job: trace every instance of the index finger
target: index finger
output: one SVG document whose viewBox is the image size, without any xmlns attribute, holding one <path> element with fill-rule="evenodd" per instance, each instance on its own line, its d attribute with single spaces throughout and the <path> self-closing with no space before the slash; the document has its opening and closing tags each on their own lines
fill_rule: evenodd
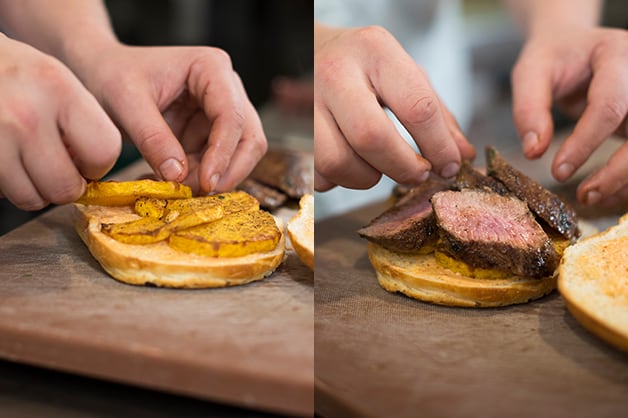
<svg viewBox="0 0 628 418">
<path fill-rule="evenodd" d="M 371 73 L 371 81 L 384 104 L 389 107 L 413 138 L 425 158 L 430 161 L 435 172 L 446 178 L 455 175 L 460 167 L 461 153 L 448 125 L 441 102 L 424 73 L 416 63 L 402 50 L 387 49 L 384 53 L 384 57 L 377 60 L 377 70 Z"/>
<path fill-rule="evenodd" d="M 188 86 L 192 94 L 200 103 L 211 125 L 211 129 L 208 139 L 208 147 L 203 160 L 201 172 L 204 176 L 200 180 L 201 187 L 205 190 L 213 190 L 227 169 L 238 144 L 242 137 L 246 124 L 246 105 L 248 99 L 239 78 L 232 68 L 228 55 L 220 50 L 212 48 L 208 54 L 199 58 L 191 65 Z M 263 136 L 263 132 L 257 132 L 258 136 Z"/>
</svg>

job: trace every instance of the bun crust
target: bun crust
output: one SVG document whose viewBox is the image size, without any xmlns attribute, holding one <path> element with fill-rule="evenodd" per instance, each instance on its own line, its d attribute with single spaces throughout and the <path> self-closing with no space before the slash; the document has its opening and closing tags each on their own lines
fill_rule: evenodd
<svg viewBox="0 0 628 418">
<path fill-rule="evenodd" d="M 314 199 L 312 194 L 307 194 L 302 196 L 299 203 L 300 208 L 296 215 L 289 221 L 286 229 L 293 248 L 298 256 L 310 269 L 314 270 Z"/>
<path fill-rule="evenodd" d="M 220 287 L 240 285 L 262 279 L 272 273 L 284 259 L 285 241 L 283 233 L 276 248 L 272 251 L 239 257 L 225 258 L 208 257 L 185 253 L 172 249 L 167 242 L 143 245 L 132 245 L 119 242 L 101 232 L 100 228 L 102 223 L 114 223 L 128 221 L 139 218 L 130 207 L 87 206 L 75 203 L 73 212 L 75 229 L 94 257 L 111 276 L 122 282 L 135 285 L 145 285 L 150 284 L 161 287 L 186 288 L 199 288 Z M 280 231 L 284 230 L 281 221 L 275 217 Z"/>
<path fill-rule="evenodd" d="M 628 213 L 619 220 L 619 224 L 575 244 L 566 250 L 558 270 L 558 288 L 570 312 L 582 326 L 600 338 L 623 351 L 628 353 Z"/>
<path fill-rule="evenodd" d="M 539 279 L 514 276 L 501 279 L 486 279 L 470 278 L 454 272 L 439 265 L 432 254 L 419 255 L 395 253 L 369 241 L 368 246 L 368 255 L 371 263 L 375 269 L 378 281 L 383 288 L 390 292 L 399 292 L 416 299 L 441 305 L 479 308 L 504 306 L 529 302 L 552 292 L 556 287 L 556 276 Z"/>
</svg>

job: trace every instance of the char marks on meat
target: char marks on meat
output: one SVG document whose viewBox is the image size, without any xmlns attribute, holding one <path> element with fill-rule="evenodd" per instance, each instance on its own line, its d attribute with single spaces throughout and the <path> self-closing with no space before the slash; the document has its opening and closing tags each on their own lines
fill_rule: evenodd
<svg viewBox="0 0 628 418">
<path fill-rule="evenodd" d="M 526 204 L 514 196 L 502 196 L 496 193 L 483 190 L 466 189 L 461 191 L 445 191 L 434 194 L 431 200 L 441 242 L 438 247 L 455 258 L 475 267 L 504 270 L 520 276 L 541 278 L 552 275 L 558 264 L 559 258 L 549 237 L 537 222 Z"/>
<path fill-rule="evenodd" d="M 472 189 L 487 189 L 495 192 L 501 195 L 506 195 L 510 193 L 506 186 L 498 180 L 482 173 L 473 167 L 469 161 L 463 161 L 463 162 L 453 184 L 453 189 L 460 190 L 467 188 Z"/>
<path fill-rule="evenodd" d="M 313 177 L 314 169 L 312 153 L 302 151 L 277 148 L 270 148 L 251 173 L 249 177 L 258 182 L 277 189 L 288 195 L 290 198 L 299 198 L 303 195 L 309 193 L 313 193 L 314 185 Z"/>
<path fill-rule="evenodd" d="M 256 198 L 259 202 L 261 207 L 268 210 L 274 210 L 280 207 L 286 203 L 288 196 L 273 188 L 267 186 L 256 181 L 251 178 L 247 178 L 240 184 L 239 184 L 237 188 L 246 192 Z"/>
<path fill-rule="evenodd" d="M 430 199 L 436 192 L 447 190 L 450 186 L 450 182 L 434 177 L 411 190 L 393 206 L 374 219 L 366 226 L 358 231 L 359 235 L 374 243 L 395 251 L 404 252 L 410 252 L 415 251 L 436 238 L 436 224 Z"/>
<path fill-rule="evenodd" d="M 487 171 L 489 175 L 494 177 L 500 181 L 513 193 L 520 199 L 527 203 L 531 211 L 546 222 L 549 226 L 573 242 L 581 235 L 577 225 L 577 219 L 575 210 L 559 197 L 546 189 L 540 184 L 513 167 L 497 152 L 495 148 L 489 146 L 486 150 Z"/>
</svg>

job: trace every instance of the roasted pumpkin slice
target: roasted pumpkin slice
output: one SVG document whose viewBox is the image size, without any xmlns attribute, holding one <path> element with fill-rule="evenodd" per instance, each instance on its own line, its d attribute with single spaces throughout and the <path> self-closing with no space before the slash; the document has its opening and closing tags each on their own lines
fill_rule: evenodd
<svg viewBox="0 0 628 418">
<path fill-rule="evenodd" d="M 164 199 L 160 199 L 148 197 L 141 197 L 136 200 L 134 208 L 135 212 L 139 215 L 145 217 L 151 217 L 161 219 L 164 215 L 166 206 L 168 201 Z"/>
<path fill-rule="evenodd" d="M 276 247 L 281 237 L 281 233 L 276 224 L 273 216 L 267 212 L 259 210 L 248 210 L 225 216 L 219 220 L 170 234 L 169 243 L 172 248 L 184 252 L 213 257 L 234 257 L 243 256 L 254 253 L 270 251 Z"/>
<path fill-rule="evenodd" d="M 210 222 L 215 221 L 223 217 L 224 213 L 222 204 L 217 200 L 205 200 L 195 208 L 180 213 L 175 211 L 169 211 L 163 218 L 170 232 L 174 232 Z"/>
<path fill-rule="evenodd" d="M 145 180 L 125 181 L 101 181 L 88 183 L 85 192 L 76 202 L 87 205 L 119 206 L 135 204 L 136 200 L 141 197 L 149 197 L 161 199 L 173 199 L 188 198 L 192 196 L 191 189 L 187 186 L 175 182 L 159 181 L 144 179 Z"/>
<path fill-rule="evenodd" d="M 118 241 L 129 244 L 148 244 L 162 241 L 168 238 L 170 231 L 165 226 L 165 222 L 159 219 L 150 217 L 143 217 L 136 220 L 122 223 L 108 224 L 103 224 L 101 228 L 102 232 Z"/>
</svg>

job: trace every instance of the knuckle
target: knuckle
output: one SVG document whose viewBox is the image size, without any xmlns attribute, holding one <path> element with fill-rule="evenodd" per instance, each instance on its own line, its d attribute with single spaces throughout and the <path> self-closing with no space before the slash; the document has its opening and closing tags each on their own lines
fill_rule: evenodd
<svg viewBox="0 0 628 418">
<path fill-rule="evenodd" d="M 71 179 L 71 181 L 61 182 L 53 188 L 43 192 L 43 197 L 50 202 L 56 204 L 66 204 L 74 201 L 80 197 L 82 190 L 82 186 L 80 178 Z"/>
<path fill-rule="evenodd" d="M 9 106 L 3 107 L 2 112 L 0 112 L 3 116 L 0 123 L 5 131 L 20 139 L 20 141 L 32 141 L 35 137 L 38 131 L 40 122 L 39 114 L 34 105 L 26 101 L 18 100 L 14 100 Z"/>
<path fill-rule="evenodd" d="M 232 61 L 230 55 L 224 50 L 220 48 L 214 47 L 209 47 L 213 56 L 213 59 L 220 63 L 220 64 L 230 68 L 232 67 Z"/>
<path fill-rule="evenodd" d="M 410 98 L 406 99 L 406 108 L 407 110 L 406 117 L 409 122 L 413 124 L 424 124 L 429 122 L 434 119 L 438 112 L 439 103 L 438 99 L 433 94 L 425 93 L 416 98 Z"/>
<path fill-rule="evenodd" d="M 338 75 L 345 73 L 345 60 L 343 57 L 335 55 L 328 55 L 323 57 L 316 57 L 315 64 L 315 75 L 314 79 L 315 85 L 334 86 L 340 82 Z M 322 91 L 315 88 L 315 90 Z"/>
<path fill-rule="evenodd" d="M 356 40 L 366 48 L 370 49 L 375 48 L 392 38 L 390 32 L 383 27 L 378 25 L 371 25 L 356 29 L 355 34 Z"/>
<path fill-rule="evenodd" d="M 617 100 L 607 100 L 602 104 L 601 109 L 601 116 L 606 123 L 612 124 L 616 126 L 620 124 L 623 120 L 626 114 L 626 105 L 622 103 Z"/>
<path fill-rule="evenodd" d="M 346 171 L 346 161 L 344 161 L 344 158 L 315 158 L 315 162 L 316 170 L 321 176 L 327 179 L 337 179 L 341 177 Z"/>
<path fill-rule="evenodd" d="M 368 154 L 375 153 L 385 150 L 387 134 L 386 129 L 377 121 L 371 120 L 367 120 L 354 127 L 351 131 L 353 133 L 351 142 L 353 146 L 359 154 L 364 153 Z"/>
<path fill-rule="evenodd" d="M 42 209 L 48 205 L 48 202 L 36 195 L 18 195 L 20 196 L 9 197 L 9 200 L 18 208 L 25 211 L 34 211 Z"/>
<path fill-rule="evenodd" d="M 165 136 L 161 130 L 157 127 L 148 125 L 140 128 L 137 135 L 136 144 L 142 153 L 162 149 L 165 145 L 166 140 Z"/>
</svg>

